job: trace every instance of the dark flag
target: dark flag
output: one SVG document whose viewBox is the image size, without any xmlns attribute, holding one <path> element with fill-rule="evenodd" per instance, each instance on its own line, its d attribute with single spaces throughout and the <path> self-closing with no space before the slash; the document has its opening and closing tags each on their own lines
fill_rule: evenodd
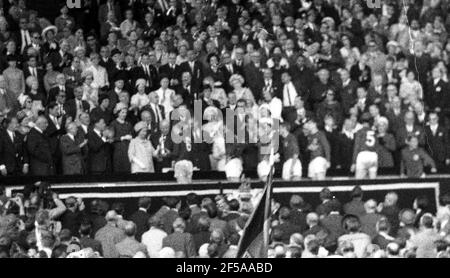
<svg viewBox="0 0 450 278">
<path fill-rule="evenodd" d="M 238 247 L 237 258 L 267 258 L 269 239 L 269 234 L 271 211 L 271 201 L 273 177 L 273 163 L 271 169 L 271 170 L 261 198 L 245 228 Z"/>
</svg>

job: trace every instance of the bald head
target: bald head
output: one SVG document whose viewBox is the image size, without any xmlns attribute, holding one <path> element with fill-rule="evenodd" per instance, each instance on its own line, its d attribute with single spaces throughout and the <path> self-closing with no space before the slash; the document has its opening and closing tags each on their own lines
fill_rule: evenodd
<svg viewBox="0 0 450 278">
<path fill-rule="evenodd" d="M 126 236 L 130 237 L 134 237 L 136 232 L 136 224 L 133 222 L 129 221 L 125 226 L 125 232 Z"/>
<path fill-rule="evenodd" d="M 114 222 L 114 223 L 116 222 L 118 217 L 117 218 L 117 214 L 116 211 L 112 210 L 110 211 L 108 211 L 105 217 L 105 220 L 108 222 Z"/>
<path fill-rule="evenodd" d="M 319 222 L 319 215 L 316 213 L 312 212 L 307 215 L 306 221 L 309 226 L 317 225 Z"/>
<path fill-rule="evenodd" d="M 219 244 L 223 242 L 224 238 L 224 232 L 223 234 L 222 230 L 216 229 L 212 231 L 210 238 L 212 242 Z"/>
<path fill-rule="evenodd" d="M 377 206 L 377 202 L 374 200 L 372 199 L 365 202 L 364 206 L 366 213 L 375 213 L 376 211 Z"/>
</svg>

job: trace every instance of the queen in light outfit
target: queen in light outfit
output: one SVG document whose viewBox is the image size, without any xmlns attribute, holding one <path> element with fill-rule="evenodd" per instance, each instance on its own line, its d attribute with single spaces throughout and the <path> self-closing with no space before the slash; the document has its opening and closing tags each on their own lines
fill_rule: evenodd
<svg viewBox="0 0 450 278">
<path fill-rule="evenodd" d="M 154 149 L 151 143 L 147 138 L 148 128 L 145 122 L 139 122 L 134 127 L 137 137 L 131 140 L 128 151 L 128 156 L 130 160 L 131 166 L 131 170 L 132 174 L 143 173 L 155 173 L 154 167 L 153 158 L 157 156 L 158 151 Z"/>
</svg>

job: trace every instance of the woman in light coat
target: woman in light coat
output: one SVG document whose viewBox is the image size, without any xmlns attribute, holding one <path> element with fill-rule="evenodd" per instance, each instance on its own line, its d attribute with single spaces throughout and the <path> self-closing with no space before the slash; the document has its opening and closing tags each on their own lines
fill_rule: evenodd
<svg viewBox="0 0 450 278">
<path fill-rule="evenodd" d="M 154 167 L 153 158 L 157 156 L 158 151 L 154 149 L 151 143 L 147 138 L 148 129 L 147 125 L 143 122 L 139 122 L 134 127 L 137 137 L 131 140 L 128 151 L 128 155 L 130 160 L 131 166 L 131 174 L 142 173 L 155 173 Z"/>
</svg>

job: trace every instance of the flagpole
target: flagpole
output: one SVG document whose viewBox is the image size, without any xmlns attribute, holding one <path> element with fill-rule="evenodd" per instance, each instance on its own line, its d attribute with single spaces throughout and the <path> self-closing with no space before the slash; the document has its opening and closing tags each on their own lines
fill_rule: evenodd
<svg viewBox="0 0 450 278">
<path fill-rule="evenodd" d="M 268 176 L 267 184 L 265 205 L 264 222 L 263 230 L 264 240 L 263 250 L 264 254 L 262 254 L 263 258 L 267 258 L 268 256 L 268 252 L 270 240 L 270 236 L 271 216 L 271 198 L 273 174 L 274 166 L 272 165 L 270 169 L 269 178 Z"/>
<path fill-rule="evenodd" d="M 275 159 L 274 156 L 274 149 L 272 145 L 269 159 L 270 169 L 270 170 L 267 181 L 266 190 L 266 196 L 265 205 L 264 220 L 263 233 L 264 241 L 263 250 L 264 254 L 262 254 L 263 258 L 267 258 L 268 256 L 268 252 L 270 240 L 271 213 L 271 200 L 272 192 L 273 176 Z"/>
</svg>

